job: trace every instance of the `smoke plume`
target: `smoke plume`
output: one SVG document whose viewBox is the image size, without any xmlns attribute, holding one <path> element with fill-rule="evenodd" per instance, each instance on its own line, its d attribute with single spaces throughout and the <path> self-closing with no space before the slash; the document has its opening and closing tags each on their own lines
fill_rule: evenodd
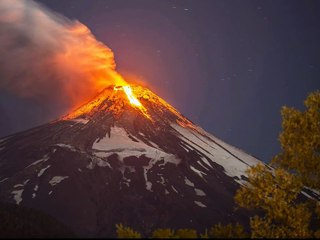
<svg viewBox="0 0 320 240">
<path fill-rule="evenodd" d="M 40 101 L 48 106 L 52 104 L 73 107 L 82 103 L 110 84 L 121 84 L 122 78 L 115 70 L 115 65 L 113 52 L 101 42 L 97 41 L 88 28 L 78 21 L 69 19 L 51 11 L 34 1 L 0 0 L 0 89 L 22 97 Z"/>
</svg>

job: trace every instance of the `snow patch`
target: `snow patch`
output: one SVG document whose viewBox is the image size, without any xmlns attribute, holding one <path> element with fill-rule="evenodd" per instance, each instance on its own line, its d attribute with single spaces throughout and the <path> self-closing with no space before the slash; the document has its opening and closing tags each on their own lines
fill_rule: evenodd
<svg viewBox="0 0 320 240">
<path fill-rule="evenodd" d="M 156 182 L 159 183 L 165 186 L 165 180 L 162 175 L 161 177 L 160 175 L 160 179 L 162 180 L 158 181 Z"/>
<path fill-rule="evenodd" d="M 318 201 L 320 197 L 320 192 L 314 189 L 307 187 L 303 187 L 306 189 L 310 191 L 311 191 L 314 196 L 312 196 L 305 191 L 303 190 L 302 189 L 301 193 L 310 199 L 316 200 Z"/>
<path fill-rule="evenodd" d="M 73 119 L 69 120 L 71 121 L 79 123 L 86 124 L 90 121 L 88 119 L 78 118 L 77 119 Z"/>
<path fill-rule="evenodd" d="M 174 186 L 173 185 L 171 186 L 174 191 L 178 194 L 178 192 Z"/>
<path fill-rule="evenodd" d="M 316 190 L 312 188 L 307 187 L 303 187 L 311 191 L 315 194 L 319 196 L 320 198 L 320 191 Z"/>
<path fill-rule="evenodd" d="M 53 191 L 51 191 L 47 194 L 50 195 L 51 195 Z"/>
<path fill-rule="evenodd" d="M 25 168 L 27 168 L 31 167 L 31 166 L 39 164 L 41 162 L 45 162 L 49 160 L 49 158 L 48 154 L 45 154 L 42 158 L 32 163 Z"/>
<path fill-rule="evenodd" d="M 111 127 L 110 134 L 110 139 L 108 133 L 107 133 L 105 137 L 101 139 L 98 138 L 93 144 L 92 149 L 97 150 L 94 155 L 102 158 L 106 158 L 110 156 L 115 153 L 118 155 L 120 162 L 126 157 L 132 156 L 139 157 L 143 155 L 149 158 L 159 160 L 163 158 L 165 162 L 171 162 L 177 164 L 181 161 L 173 155 L 167 153 L 156 147 L 154 142 L 153 147 L 148 145 L 141 141 L 137 142 L 130 139 L 127 132 L 123 128 L 115 127 Z"/>
<path fill-rule="evenodd" d="M 151 192 L 152 192 L 151 186 L 152 188 L 152 183 L 149 181 L 147 181 L 146 184 L 146 189 Z"/>
<path fill-rule="evenodd" d="M 151 190 L 152 183 L 149 180 L 148 182 L 147 174 L 148 172 L 156 162 L 160 160 L 164 160 L 163 166 L 164 165 L 168 162 L 175 163 L 173 164 L 177 164 L 181 161 L 178 159 L 173 155 L 166 154 L 169 156 L 166 158 L 161 158 L 157 157 L 151 158 L 148 164 L 148 166 L 143 166 L 144 172 L 144 177 L 146 182 L 146 186 L 147 190 Z M 163 183 L 164 185 L 164 179 L 161 177 Z"/>
<path fill-rule="evenodd" d="M 204 207 L 202 208 L 208 207 L 202 203 L 198 201 L 194 201 L 194 203 L 200 207 Z"/>
<path fill-rule="evenodd" d="M 205 157 L 201 157 L 201 159 L 208 167 L 212 168 L 212 166 L 211 165 Z"/>
<path fill-rule="evenodd" d="M 139 132 L 138 134 L 144 137 L 146 136 L 142 133 L 140 132 Z"/>
<path fill-rule="evenodd" d="M 146 184 L 146 189 L 151 192 L 152 192 L 152 188 L 151 190 L 152 186 L 152 184 L 149 180 L 148 182 L 147 173 L 147 171 L 151 168 L 148 166 L 143 168 L 144 172 L 144 177 Z M 150 166 L 150 161 L 149 164 Z"/>
<path fill-rule="evenodd" d="M 209 171 L 208 167 L 204 166 L 204 164 L 202 162 L 198 161 L 196 162 L 206 170 Z"/>
<path fill-rule="evenodd" d="M 36 197 L 36 193 L 33 193 L 32 196 L 32 198 L 35 198 Z"/>
<path fill-rule="evenodd" d="M 207 175 L 201 171 L 197 169 L 192 166 L 189 167 L 202 178 L 203 178 L 204 180 L 203 175 Z"/>
<path fill-rule="evenodd" d="M 7 137 L 0 139 L 0 144 L 4 143 L 7 139 L 11 138 L 11 136 Z"/>
<path fill-rule="evenodd" d="M 311 199 L 316 199 L 304 191 L 302 191 L 300 192 L 308 198 Z"/>
<path fill-rule="evenodd" d="M 38 191 L 39 188 L 37 184 L 34 188 L 34 191 Z"/>
<path fill-rule="evenodd" d="M 5 181 L 9 179 L 7 178 L 3 178 L 5 179 L 0 180 L 0 184 L 1 183 Z"/>
<path fill-rule="evenodd" d="M 48 166 L 44 168 L 39 171 L 38 176 L 39 178 L 42 174 L 43 175 L 44 172 L 50 167 L 52 166 L 50 165 L 48 165 Z"/>
<path fill-rule="evenodd" d="M 107 167 L 111 168 L 111 166 L 107 161 L 102 159 L 98 157 L 91 157 L 91 162 L 86 166 L 87 168 L 92 170 L 92 168 L 93 170 L 95 166 L 103 167 Z M 79 172 L 79 169 L 78 170 Z"/>
<path fill-rule="evenodd" d="M 190 150 L 182 145 L 180 146 L 187 152 L 191 151 Z"/>
<path fill-rule="evenodd" d="M 120 161 L 123 161 L 124 158 L 132 156 L 139 158 L 143 155 L 146 157 L 151 159 L 148 165 L 143 167 L 144 171 L 144 176 L 147 190 L 152 192 L 152 183 L 149 181 L 147 176 L 148 172 L 157 161 L 163 160 L 165 165 L 169 162 L 177 165 L 181 160 L 176 157 L 175 155 L 166 153 L 160 149 L 155 143 L 151 142 L 149 143 L 153 146 L 150 146 L 142 142 L 137 139 L 138 142 L 132 140 L 129 136 L 125 129 L 116 126 L 110 128 L 110 138 L 108 132 L 105 137 L 101 139 L 97 138 L 93 144 L 92 149 L 95 150 L 94 155 L 100 158 L 106 158 L 116 153 Z M 91 162 L 87 167 L 90 169 L 94 168 L 95 164 Z M 100 159 L 102 163 L 107 164 L 107 162 Z M 124 169 L 121 169 L 122 173 L 124 173 Z M 112 167 L 109 165 L 110 169 Z"/>
<path fill-rule="evenodd" d="M 124 170 L 122 173 L 123 176 L 120 183 L 122 183 L 120 185 L 120 189 L 122 189 L 122 184 L 127 186 L 128 188 L 130 185 L 131 179 L 126 178 L 124 175 Z"/>
<path fill-rule="evenodd" d="M 13 197 L 17 205 L 19 205 L 22 200 L 22 194 L 24 190 L 24 189 L 20 190 L 15 190 L 11 192 L 14 196 Z"/>
<path fill-rule="evenodd" d="M 56 185 L 65 179 L 69 178 L 69 176 L 56 176 L 52 178 L 49 182 L 50 185 L 54 186 Z"/>
<path fill-rule="evenodd" d="M 64 148 L 70 149 L 72 151 L 77 151 L 73 146 L 66 144 L 61 143 L 54 145 L 57 146 Z"/>
<path fill-rule="evenodd" d="M 194 187 L 194 183 L 192 183 L 186 176 L 185 178 L 184 181 L 185 179 L 185 184 L 189 186 Z"/>
<path fill-rule="evenodd" d="M 148 141 L 151 146 L 152 144 L 152 147 L 159 149 L 161 148 L 155 143 L 151 141 Z"/>
<path fill-rule="evenodd" d="M 181 143 L 180 142 L 180 146 L 187 152 L 191 151 L 190 150 L 187 146 Z"/>
<path fill-rule="evenodd" d="M 170 124 L 174 129 L 181 134 L 180 139 L 189 146 L 190 146 L 200 153 L 202 156 L 202 161 L 211 168 L 211 166 L 208 161 L 208 159 L 214 162 L 218 164 L 224 168 L 226 174 L 231 177 L 237 177 L 241 179 L 241 175 L 247 175 L 246 170 L 250 167 L 262 162 L 245 153 L 241 150 L 229 145 L 200 129 L 197 131 L 187 128 L 182 127 L 176 124 Z M 236 180 L 238 183 L 243 184 L 240 180 Z M 203 174 L 196 170 L 199 175 Z M 206 157 L 209 159 L 204 158 Z M 191 169 L 195 170 L 194 168 Z"/>
<path fill-rule="evenodd" d="M 206 194 L 201 190 L 196 188 L 194 189 L 196 193 L 196 195 L 201 196 L 206 196 Z"/>
<path fill-rule="evenodd" d="M 29 179 L 25 180 L 22 184 L 17 184 L 13 186 L 14 188 L 23 187 L 29 182 Z"/>
</svg>

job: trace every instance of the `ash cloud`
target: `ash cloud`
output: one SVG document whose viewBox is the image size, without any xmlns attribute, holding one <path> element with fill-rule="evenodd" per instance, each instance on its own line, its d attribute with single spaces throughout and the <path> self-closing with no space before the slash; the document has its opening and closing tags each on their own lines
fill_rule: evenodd
<svg viewBox="0 0 320 240">
<path fill-rule="evenodd" d="M 70 20 L 63 16 L 53 12 L 38 3 L 32 1 L 0 0 L 0 91 L 7 92 L 15 96 L 38 102 L 47 107 L 58 106 L 65 110 L 80 105 L 108 85 L 123 81 L 120 75 L 116 72 L 113 52 L 101 42 L 97 41 L 88 28 L 77 20 Z"/>
</svg>

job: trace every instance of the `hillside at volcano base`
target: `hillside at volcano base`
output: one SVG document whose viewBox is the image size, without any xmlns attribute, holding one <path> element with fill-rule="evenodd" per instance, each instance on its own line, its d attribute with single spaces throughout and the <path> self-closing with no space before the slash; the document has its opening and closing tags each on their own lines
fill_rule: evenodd
<svg viewBox="0 0 320 240">
<path fill-rule="evenodd" d="M 79 237 L 97 237 L 116 236 L 115 224 L 121 223 L 147 234 L 155 228 L 192 228 L 202 231 L 217 223 L 232 223 L 239 222 L 247 226 L 249 221 L 249 214 L 243 210 L 235 211 L 234 195 L 239 186 L 246 183 L 246 169 L 261 162 L 255 158 L 213 136 L 191 122 L 165 101 L 148 89 L 140 86 L 109 86 L 90 101 L 64 117 L 38 127 L 0 139 L 0 201 L 36 209 L 55 218 L 73 231 Z"/>
</svg>

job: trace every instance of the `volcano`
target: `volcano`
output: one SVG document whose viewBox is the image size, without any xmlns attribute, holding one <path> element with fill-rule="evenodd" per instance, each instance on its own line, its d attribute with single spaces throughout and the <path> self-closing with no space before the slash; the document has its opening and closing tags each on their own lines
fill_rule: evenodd
<svg viewBox="0 0 320 240">
<path fill-rule="evenodd" d="M 234 195 L 239 186 L 247 181 L 245 170 L 261 161 L 222 141 L 191 122 L 165 101 L 148 89 L 140 86 L 111 86 L 106 88 L 92 100 L 62 118 L 32 129 L 0 139 L 0 201 L 37 209 L 55 218 L 69 227 L 80 237 L 106 237 L 115 236 L 115 224 L 120 223 L 138 230 L 145 234 L 155 228 L 194 228 L 201 231 L 217 223 L 248 222 L 248 213 L 235 210 Z"/>
</svg>

